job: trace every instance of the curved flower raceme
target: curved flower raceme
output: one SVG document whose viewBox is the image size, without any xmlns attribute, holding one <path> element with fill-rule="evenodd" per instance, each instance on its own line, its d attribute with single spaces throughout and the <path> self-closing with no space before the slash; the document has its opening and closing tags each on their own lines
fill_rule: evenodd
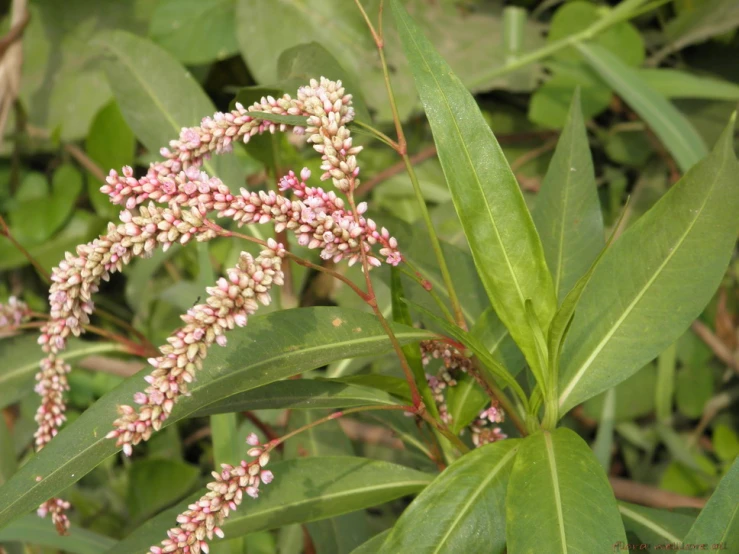
<svg viewBox="0 0 739 554">
<path fill-rule="evenodd" d="M 211 240 L 221 231 L 206 218 L 213 212 L 238 223 L 273 223 L 277 231 L 294 231 L 301 245 L 321 250 L 323 259 L 348 260 L 351 265 L 365 255 L 371 266 L 381 265 L 380 256 L 395 266 L 402 260 L 396 240 L 385 230 L 363 216 L 367 204 L 360 204 L 354 212 L 346 208 L 345 201 L 334 193 L 305 185 L 311 173 L 305 168 L 298 178 L 292 171 L 279 182 L 279 192 L 232 192 L 223 182 L 201 170 L 204 161 L 214 154 L 228 153 L 237 141 L 245 143 L 258 133 L 289 130 L 306 137 L 322 158 L 322 180 L 330 179 L 340 191 L 352 193 L 359 183 L 356 157 L 362 147 L 353 146 L 348 124 L 355 118 L 350 98 L 340 83 L 321 78 L 298 90 L 297 97 L 265 98 L 246 109 L 238 103 L 233 111 L 204 118 L 198 127 L 183 128 L 178 138 L 160 151 L 164 161 L 152 163 L 144 177 L 136 178 L 131 167 L 124 167 L 120 174 L 112 169 L 102 189 L 113 204 L 124 206 L 118 225 L 110 223 L 106 234 L 68 254 L 53 272 L 49 297 L 51 318 L 42 328 L 39 342 L 47 355 L 41 363 L 36 390 L 42 398 L 37 414 L 36 447 L 40 450 L 53 438 L 65 420 L 63 394 L 68 388 L 67 377 L 70 367 L 59 357 L 70 335 L 80 336 L 95 308 L 92 299 L 101 282 L 122 269 L 135 257 L 147 257 L 159 246 L 166 250 L 172 243 Z M 201 366 L 211 344 L 226 344 L 225 331 L 244 324 L 260 303 L 269 304 L 271 286 L 283 284 L 282 263 L 285 251 L 282 245 L 270 240 L 256 259 L 243 252 L 239 264 L 208 290 L 207 303 L 193 307 L 183 318 L 185 326 L 174 333 L 160 349 L 161 355 L 149 360 L 154 369 L 146 378 L 148 387 L 133 398 L 138 407 L 121 406 L 110 437 L 130 456 L 132 447 L 158 430 Z M 53 498 L 42 505 L 38 514 L 51 513 L 58 528 L 65 529 L 70 525 L 64 513 L 69 503 Z M 307 117 L 305 128 L 272 123 L 259 115 L 265 113 Z M 172 544 L 162 547 L 162 552 L 195 552 L 206 549 L 177 550 Z M 376 244 L 380 254 L 372 252 Z"/>
<path fill-rule="evenodd" d="M 164 540 L 161 544 L 150 548 L 150 554 L 196 554 L 209 552 L 208 540 L 212 540 L 214 536 L 223 538 L 224 534 L 219 527 L 227 516 L 240 505 L 245 495 L 258 498 L 260 484 L 269 484 L 273 479 L 272 472 L 264 469 L 270 458 L 270 450 L 274 447 L 271 443 L 260 447 L 257 436 L 253 433 L 247 437 L 247 443 L 252 447 L 247 454 L 254 458 L 251 462 L 243 461 L 237 466 L 222 464 L 221 472 L 211 472 L 215 480 L 207 484 L 209 492 L 194 503 L 188 506 L 188 510 L 176 517 L 178 525 L 167 532 L 169 538 Z"/>
<path fill-rule="evenodd" d="M 187 385 L 195 380 L 195 373 L 200 369 L 210 347 L 214 342 L 221 346 L 227 343 L 225 332 L 237 326 L 245 326 L 249 316 L 258 309 L 259 304 L 268 305 L 271 301 L 269 292 L 273 285 L 282 285 L 284 276 L 281 267 L 284 250 L 283 246 L 270 239 L 268 246 L 255 258 L 242 251 L 238 266 L 227 271 L 227 278 L 220 278 L 217 285 L 206 289 L 209 295 L 205 303 L 194 306 L 182 318 L 186 325 L 168 338 L 168 343 L 160 348 L 161 355 L 156 358 L 149 358 L 149 363 L 155 368 L 145 379 L 149 386 L 142 392 L 136 394 L 134 400 L 139 406 L 138 410 L 128 405 L 119 406 L 120 417 L 114 422 L 115 429 L 108 434 L 107 438 L 116 438 L 126 455 L 131 455 L 133 445 L 149 438 L 169 416 L 179 397 L 187 392 Z"/>
</svg>

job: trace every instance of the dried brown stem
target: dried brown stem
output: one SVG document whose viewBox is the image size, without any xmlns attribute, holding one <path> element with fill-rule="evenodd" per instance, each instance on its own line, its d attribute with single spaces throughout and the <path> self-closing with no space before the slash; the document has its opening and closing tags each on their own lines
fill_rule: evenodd
<svg viewBox="0 0 739 554">
<path fill-rule="evenodd" d="M 704 499 L 686 496 L 660 489 L 656 487 L 617 477 L 609 477 L 610 483 L 614 491 L 616 498 L 625 501 L 656 508 L 665 508 L 669 509 L 681 507 L 689 507 L 702 509 L 708 500 Z"/>
<path fill-rule="evenodd" d="M 739 362 L 728 346 L 715 335 L 709 327 L 699 320 L 692 322 L 691 328 L 700 339 L 707 345 L 720 360 L 739 374 Z"/>
</svg>

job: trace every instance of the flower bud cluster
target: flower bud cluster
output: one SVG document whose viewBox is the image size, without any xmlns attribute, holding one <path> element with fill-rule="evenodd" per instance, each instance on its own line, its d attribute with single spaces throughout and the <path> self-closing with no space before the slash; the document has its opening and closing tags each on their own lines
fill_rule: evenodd
<svg viewBox="0 0 739 554">
<path fill-rule="evenodd" d="M 101 280 L 108 280 L 111 274 L 119 271 L 135 257 L 148 257 L 158 245 L 165 250 L 175 242 L 185 244 L 195 237 L 199 240 L 209 240 L 215 236 L 215 232 L 204 224 L 202 215 L 196 210 L 181 210 L 177 207 L 171 208 L 161 208 L 152 203 L 147 207 L 142 205 L 137 216 L 126 210 L 120 213 L 121 224 L 109 224 L 107 233 L 87 244 L 79 245 L 76 250 L 76 256 L 66 252 L 65 258 L 52 272 L 49 298 L 51 320 L 42 328 L 39 342 L 45 352 L 57 353 L 65 348 L 66 340 L 70 334 L 78 336 L 82 333 L 82 325 L 89 323 L 89 315 L 93 310 L 92 294 L 97 292 Z"/>
<path fill-rule="evenodd" d="M 10 296 L 6 304 L 0 303 L 0 327 L 15 327 L 26 321 L 30 318 L 31 311 L 25 302 L 20 300 L 14 296 Z"/>
<path fill-rule="evenodd" d="M 340 81 L 331 81 L 322 77 L 319 81 L 311 80 L 309 86 L 301 87 L 298 91 L 298 104 L 302 106 L 303 113 L 308 116 L 308 126 L 305 131 L 309 135 L 308 141 L 314 143 L 314 149 L 322 155 L 323 162 L 320 168 L 324 171 L 321 180 L 332 179 L 334 186 L 344 192 L 353 191 L 359 183 L 357 177 L 359 173 L 356 157 L 363 147 L 353 145 L 350 131 L 347 126 L 354 118 L 354 111 L 351 105 L 352 96 L 346 93 Z"/>
<path fill-rule="evenodd" d="M 52 521 L 60 535 L 68 534 L 67 532 L 70 527 L 70 522 L 65 512 L 71 507 L 70 503 L 59 498 L 51 498 L 39 506 L 37 513 L 40 517 L 44 518 L 47 514 L 51 514 Z"/>
<path fill-rule="evenodd" d="M 374 221 L 362 217 L 367 208 L 366 203 L 359 203 L 356 214 L 346 208 L 345 202 L 334 193 L 306 186 L 305 182 L 310 176 L 310 171 L 305 168 L 301 171 L 300 179 L 291 171 L 278 183 L 281 192 L 292 190 L 294 194 L 293 200 L 273 191 L 250 192 L 241 188 L 241 194 L 234 199 L 229 206 L 219 212 L 219 216 L 231 218 L 239 224 L 274 222 L 276 231 L 289 230 L 295 232 L 301 245 L 313 249 L 321 249 L 321 258 L 337 262 L 345 258 L 351 266 L 360 259 L 363 248 L 371 265 L 378 266 L 382 263 L 372 254 L 371 247 L 378 243 L 380 247 L 379 252 L 389 264 L 397 265 L 402 259 L 395 240 L 384 227 L 379 229 Z"/>
<path fill-rule="evenodd" d="M 502 409 L 492 404 L 490 407 L 480 413 L 477 419 L 470 426 L 473 442 L 476 447 L 508 438 L 506 434 L 502 432 L 501 428 L 492 424 L 503 422 L 505 415 Z"/>
<path fill-rule="evenodd" d="M 320 82 L 312 80 L 310 85 L 299 89 L 297 101 L 286 94 L 282 98 L 265 97 L 247 108 L 236 102 L 234 110 L 204 118 L 199 126 L 182 129 L 179 138 L 170 142 L 169 148 L 162 148 L 160 152 L 165 161 L 152 163 L 146 175 L 137 180 L 131 167 L 124 167 L 121 174 L 112 169 L 100 191 L 109 196 L 111 202 L 130 209 L 148 200 L 172 204 L 196 206 L 200 195 L 229 190 L 220 180 L 197 172 L 203 162 L 213 154 L 229 153 L 237 141 L 248 143 L 252 136 L 266 132 L 285 131 L 290 128 L 297 134 L 304 134 L 307 129 L 270 122 L 259 117 L 261 112 L 279 115 L 308 116 L 310 140 L 323 157 L 324 179 L 333 178 L 338 189 L 345 191 L 354 186 L 358 170 L 355 156 L 362 148 L 353 146 L 347 124 L 355 117 L 351 104 L 351 95 L 345 94 L 340 81 L 336 82 L 321 78 Z"/>
<path fill-rule="evenodd" d="M 212 540 L 214 536 L 223 538 L 224 534 L 220 527 L 224 519 L 241 504 L 245 494 L 253 498 L 258 498 L 260 484 L 269 484 L 274 477 L 271 471 L 264 469 L 269 461 L 272 444 L 259 445 L 259 441 L 255 434 L 250 434 L 246 441 L 252 447 L 247 454 L 255 459 L 243 462 L 236 466 L 223 463 L 221 472 L 211 472 L 215 480 L 207 484 L 208 492 L 197 501 L 188 506 L 188 510 L 177 517 L 178 526 L 168 530 L 168 538 L 159 545 L 150 547 L 150 554 L 196 554 L 209 552 L 208 540 Z"/>
<path fill-rule="evenodd" d="M 225 333 L 236 326 L 245 327 L 249 315 L 253 314 L 261 304 L 266 305 L 270 303 L 270 290 L 273 285 L 282 285 L 284 277 L 281 266 L 285 251 L 283 246 L 270 239 L 267 246 L 256 259 L 242 251 L 239 264 L 227 272 L 227 277 L 219 279 L 216 286 L 207 288 L 208 296 L 205 303 L 194 306 L 182 318 L 186 325 L 168 337 L 166 345 L 160 347 L 161 356 L 147 360 L 154 370 L 144 378 L 150 386 L 133 397 L 139 409 L 126 405 L 118 406 L 120 416 L 113 424 L 115 428 L 106 438 L 115 438 L 127 456 L 132 454 L 132 446 L 148 439 L 154 431 L 158 431 L 168 417 L 180 396 L 188 394 L 188 384 L 194 382 L 196 373 L 201 367 L 210 346 L 214 343 L 223 346 L 227 343 Z"/>
</svg>

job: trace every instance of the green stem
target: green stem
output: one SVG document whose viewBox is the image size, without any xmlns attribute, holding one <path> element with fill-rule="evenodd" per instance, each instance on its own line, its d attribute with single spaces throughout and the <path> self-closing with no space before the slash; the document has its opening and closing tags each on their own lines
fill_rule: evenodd
<svg viewBox="0 0 739 554">
<path fill-rule="evenodd" d="M 496 68 L 472 81 L 467 84 L 469 88 L 473 88 L 551 56 L 566 48 L 588 40 L 592 40 L 597 34 L 614 25 L 635 17 L 659 6 L 668 2 L 670 0 L 659 0 L 641 8 L 646 0 L 626 0 L 619 5 L 589 27 L 579 32 L 551 43 L 539 49 L 519 57 L 512 62 Z"/>
<path fill-rule="evenodd" d="M 403 154 L 403 160 L 412 183 L 415 195 L 422 213 L 423 219 L 431 240 L 431 244 L 445 284 L 457 323 L 462 329 L 467 330 L 467 324 L 447 265 L 442 251 L 440 242 L 434 229 L 430 214 L 426 205 L 417 176 L 413 167 L 407 154 Z"/>
<path fill-rule="evenodd" d="M 374 127 L 359 120 L 355 120 L 351 123 L 366 131 L 366 132 L 392 148 L 397 151 L 399 147 L 397 143 L 385 134 L 380 131 Z"/>
</svg>

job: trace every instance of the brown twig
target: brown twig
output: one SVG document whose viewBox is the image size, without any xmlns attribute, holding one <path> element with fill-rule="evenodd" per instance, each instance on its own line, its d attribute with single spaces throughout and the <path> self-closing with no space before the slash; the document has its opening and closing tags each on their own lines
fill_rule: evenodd
<svg viewBox="0 0 739 554">
<path fill-rule="evenodd" d="M 50 275 L 28 251 L 25 247 L 24 247 L 15 239 L 3 217 L 0 215 L 0 236 L 6 237 L 13 245 L 33 266 L 42 279 L 46 284 L 50 284 Z"/>
<path fill-rule="evenodd" d="M 26 27 L 30 20 L 30 14 L 25 8 L 18 19 L 13 25 L 7 34 L 0 39 L 0 57 L 4 56 L 6 52 L 12 44 L 21 38 Z"/>
<path fill-rule="evenodd" d="M 352 419 L 339 419 L 338 422 L 349 439 L 355 441 L 373 445 L 382 445 L 397 450 L 404 450 L 405 446 L 401 439 L 397 438 L 390 429 L 377 425 L 366 424 Z"/>
<path fill-rule="evenodd" d="M 721 341 L 711 330 L 711 329 L 700 320 L 697 320 L 692 323 L 691 328 L 696 335 L 708 346 L 719 359 L 734 370 L 739 375 L 739 361 L 731 351 L 728 346 Z"/>
<path fill-rule="evenodd" d="M 669 509 L 683 507 L 697 508 L 701 509 L 706 505 L 707 499 L 686 496 L 660 489 L 656 487 L 617 477 L 609 477 L 610 483 L 614 491 L 616 498 L 625 501 L 656 508 L 665 508 Z"/>
<path fill-rule="evenodd" d="M 270 441 L 277 440 L 279 436 L 270 425 L 263 421 L 251 411 L 245 411 L 241 413 L 260 430 L 265 436 Z M 282 443 L 279 448 L 282 449 Z"/>
<path fill-rule="evenodd" d="M 76 363 L 80 367 L 92 371 L 97 371 L 123 377 L 129 377 L 137 373 L 148 365 L 138 362 L 131 362 L 105 356 L 89 356 Z"/>
<path fill-rule="evenodd" d="M 363 196 L 370 192 L 373 188 L 379 184 L 404 171 L 405 171 L 405 162 L 401 160 L 376 174 L 370 179 L 361 184 L 354 193 L 359 197 Z M 436 147 L 433 145 L 427 147 L 410 157 L 411 164 L 416 165 L 421 163 L 435 156 L 437 152 Z"/>
</svg>

